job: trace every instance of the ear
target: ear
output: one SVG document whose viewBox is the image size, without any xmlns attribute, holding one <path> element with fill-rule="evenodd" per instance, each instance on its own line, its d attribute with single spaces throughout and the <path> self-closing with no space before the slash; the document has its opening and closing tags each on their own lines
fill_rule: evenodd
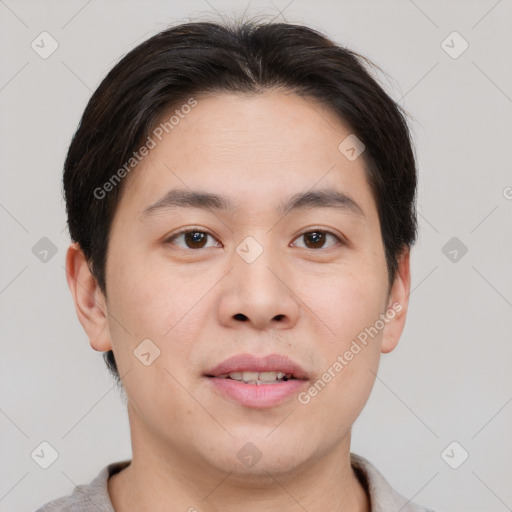
<svg viewBox="0 0 512 512">
<path fill-rule="evenodd" d="M 381 353 L 387 353 L 395 349 L 397 345 L 404 328 L 407 314 L 410 290 L 410 249 L 408 249 L 399 256 L 399 262 L 397 271 L 394 282 L 392 286 L 388 303 L 386 315 L 389 320 L 384 329 L 381 348 Z"/>
<path fill-rule="evenodd" d="M 107 313 L 106 299 L 98 285 L 90 270 L 84 254 L 80 247 L 77 243 L 72 243 L 67 251 L 66 258 L 66 277 L 75 305 L 76 312 L 79 320 L 89 338 L 91 347 L 95 350 L 103 352 L 112 349 Z"/>
</svg>

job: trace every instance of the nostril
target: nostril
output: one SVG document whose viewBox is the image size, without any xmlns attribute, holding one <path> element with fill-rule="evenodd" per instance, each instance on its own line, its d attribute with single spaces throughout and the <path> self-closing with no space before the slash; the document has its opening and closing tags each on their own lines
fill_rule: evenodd
<svg viewBox="0 0 512 512">
<path fill-rule="evenodd" d="M 249 319 L 243 314 L 237 314 L 235 316 L 234 314 L 234 318 L 237 320 L 246 321 Z"/>
</svg>

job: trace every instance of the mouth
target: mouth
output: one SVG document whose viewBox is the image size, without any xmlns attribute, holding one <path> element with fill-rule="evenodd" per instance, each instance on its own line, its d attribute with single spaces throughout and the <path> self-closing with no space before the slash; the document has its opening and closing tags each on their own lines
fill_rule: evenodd
<svg viewBox="0 0 512 512">
<path fill-rule="evenodd" d="M 302 390 L 307 384 L 309 377 L 305 370 L 286 356 L 277 354 L 272 354 L 265 357 L 259 357 L 248 354 L 240 354 L 226 360 L 204 374 L 212 385 L 212 389 L 218 394 L 224 398 L 235 401 L 245 407 L 261 408 L 276 406 L 283 402 Z"/>
<path fill-rule="evenodd" d="M 234 380 L 248 384 L 273 384 L 294 379 L 301 380 L 309 380 L 308 374 L 299 364 L 294 362 L 287 356 L 279 354 L 271 354 L 263 357 L 254 355 L 247 353 L 232 356 L 208 371 L 205 375 L 211 378 L 221 378 Z"/>
<path fill-rule="evenodd" d="M 246 384 L 267 385 L 277 384 L 278 383 L 297 379 L 290 373 L 286 373 L 282 371 L 268 371 L 264 372 L 250 371 L 240 371 L 217 375 L 219 376 L 209 375 L 206 377 L 228 379 Z"/>
</svg>

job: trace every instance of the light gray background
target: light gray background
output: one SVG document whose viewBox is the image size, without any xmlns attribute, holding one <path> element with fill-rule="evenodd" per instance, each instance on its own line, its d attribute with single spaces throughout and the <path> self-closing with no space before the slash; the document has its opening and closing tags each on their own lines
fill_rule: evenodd
<svg viewBox="0 0 512 512">
<path fill-rule="evenodd" d="M 123 404 L 99 353 L 92 350 L 76 316 L 63 267 L 68 242 L 61 188 L 61 172 L 66 149 L 92 91 L 120 57 L 149 36 L 175 22 L 244 12 L 307 24 L 371 58 L 392 78 L 382 77 L 384 88 L 410 112 L 419 165 L 419 240 L 412 253 L 412 293 L 406 328 L 397 351 L 383 356 L 380 372 L 368 405 L 355 425 L 352 450 L 370 459 L 399 492 L 441 511 L 504 511 L 512 508 L 512 410 L 511 361 L 512 273 L 510 269 L 512 239 L 512 181 L 510 155 L 512 128 L 512 2 L 491 0 L 454 2 L 417 0 L 377 1 L 276 0 L 272 2 L 188 1 L 32 1 L 0 0 L 0 29 L 2 61 L 0 72 L 0 124 L 1 158 L 0 220 L 2 233 L 0 279 L 1 336 L 0 461 L 0 511 L 30 512 L 48 500 L 71 492 L 75 484 L 90 482 L 105 464 L 131 457 L 128 423 Z M 48 59 L 42 59 L 30 46 L 41 31 L 48 31 L 60 46 Z M 43 440 L 58 450 L 59 458 L 45 471 L 30 456 Z M 458 469 L 451 469 L 440 454 L 454 440 L 470 454 Z M 455 60 L 440 45 L 455 30 L 469 43 L 469 48 Z M 31 250 L 42 237 L 47 237 L 58 247 L 56 255 L 43 264 Z M 454 263 L 441 250 L 455 236 L 469 249 Z M 450 454 L 452 462 L 462 455 L 459 446 Z"/>
</svg>

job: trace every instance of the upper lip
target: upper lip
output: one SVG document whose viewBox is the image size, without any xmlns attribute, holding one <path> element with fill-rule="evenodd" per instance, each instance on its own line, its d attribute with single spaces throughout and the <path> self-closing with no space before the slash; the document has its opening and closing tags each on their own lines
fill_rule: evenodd
<svg viewBox="0 0 512 512">
<path fill-rule="evenodd" d="M 253 355 L 249 353 L 244 353 L 233 356 L 225 360 L 210 370 L 206 372 L 206 376 L 213 377 L 234 372 L 247 372 L 251 371 L 256 372 L 281 371 L 287 374 L 291 374 L 297 379 L 301 379 L 308 380 L 308 373 L 299 365 L 286 356 L 278 354 L 271 354 L 263 357 Z"/>
</svg>

